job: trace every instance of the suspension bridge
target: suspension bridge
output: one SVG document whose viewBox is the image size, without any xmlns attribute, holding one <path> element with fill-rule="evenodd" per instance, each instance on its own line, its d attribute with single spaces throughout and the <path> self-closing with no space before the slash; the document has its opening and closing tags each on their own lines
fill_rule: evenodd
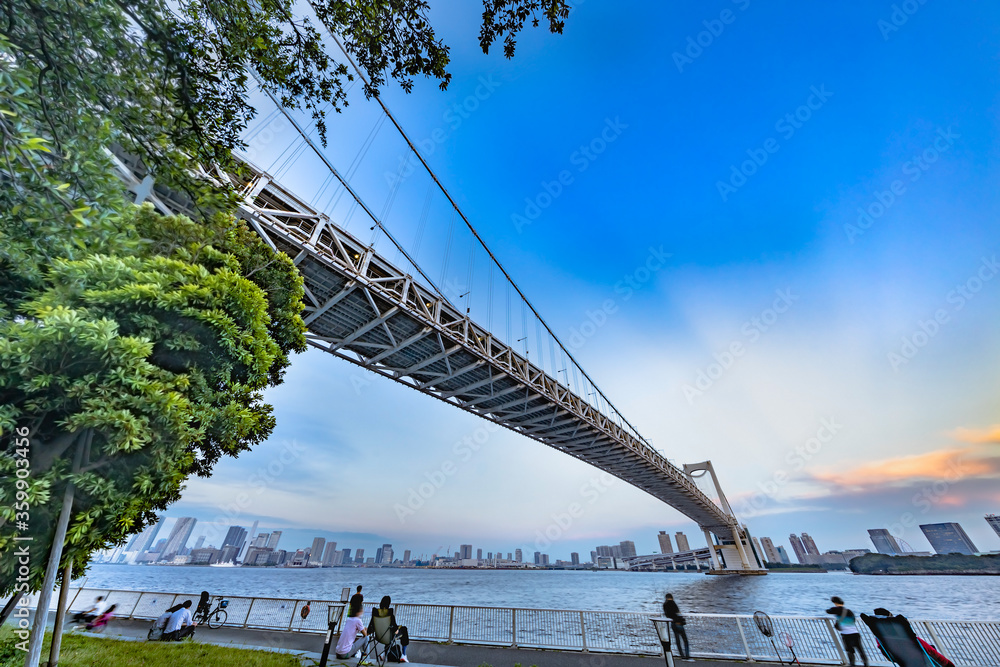
<svg viewBox="0 0 1000 667">
<path fill-rule="evenodd" d="M 266 170 L 245 160 L 241 175 L 219 174 L 243 195 L 239 214 L 271 247 L 291 257 L 305 280 L 306 306 L 303 314 L 309 345 L 561 451 L 617 477 L 673 507 L 696 522 L 704 534 L 714 573 L 766 574 L 746 527 L 740 524 L 725 499 L 710 462 L 679 468 L 649 444 L 601 391 L 548 326 L 493 255 L 387 109 L 381 106 L 490 259 L 489 299 L 493 299 L 494 268 L 507 279 L 508 316 L 505 336 L 499 333 L 490 309 L 486 324 L 471 317 L 470 297 L 464 309 L 454 304 L 462 297 L 441 289 L 340 174 L 293 116 L 282 110 L 300 135 L 301 149 L 309 148 L 373 223 L 372 229 L 385 234 L 406 266 L 400 266 L 350 232 L 321 208 L 303 199 Z M 152 183 L 139 163 L 120 155 L 115 158 L 137 201 L 149 201 L 165 213 L 185 212 L 186 204 Z M 520 298 L 523 318 L 526 306 L 535 317 L 538 345 L 531 356 L 526 318 L 521 322 L 523 337 L 512 342 L 510 307 L 511 286 Z M 718 505 L 696 485 L 696 472 L 710 473 L 720 500 Z"/>
</svg>

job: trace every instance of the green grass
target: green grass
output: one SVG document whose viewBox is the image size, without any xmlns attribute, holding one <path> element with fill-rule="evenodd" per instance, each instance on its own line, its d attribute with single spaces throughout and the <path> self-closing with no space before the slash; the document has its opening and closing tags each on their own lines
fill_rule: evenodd
<svg viewBox="0 0 1000 667">
<path fill-rule="evenodd" d="M 302 667 L 299 658 L 286 654 L 224 647 L 187 641 L 179 643 L 152 643 L 89 637 L 70 633 L 65 633 L 63 639 L 59 663 L 60 667 L 203 667 L 219 665 L 237 667 Z M 8 632 L 0 632 L 0 667 L 20 667 L 24 660 L 24 653 L 12 649 L 15 638 Z M 49 641 L 48 636 L 41 656 L 43 663 L 48 659 Z"/>
</svg>

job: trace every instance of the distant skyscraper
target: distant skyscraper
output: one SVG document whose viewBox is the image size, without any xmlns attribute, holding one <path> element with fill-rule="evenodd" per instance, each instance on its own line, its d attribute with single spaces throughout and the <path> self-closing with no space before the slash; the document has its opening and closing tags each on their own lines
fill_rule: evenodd
<svg viewBox="0 0 1000 667">
<path fill-rule="evenodd" d="M 939 523 L 937 524 L 928 524 L 919 526 L 921 530 L 937 554 L 945 554 L 956 553 L 971 555 L 979 551 L 958 523 Z"/>
<path fill-rule="evenodd" d="M 460 545 L 460 554 L 459 558 L 464 559 L 472 559 L 472 545 Z"/>
<path fill-rule="evenodd" d="M 571 552 L 571 563 L 575 566 L 579 565 L 580 564 L 580 560 L 579 553 L 575 552 Z"/>
<path fill-rule="evenodd" d="M 410 561 L 411 554 L 411 550 L 407 549 L 408 550 L 404 550 L 403 561 L 404 564 L 408 564 Z"/>
<path fill-rule="evenodd" d="M 658 538 L 659 545 L 660 549 L 660 553 L 665 554 L 673 553 L 673 548 L 671 542 L 670 536 L 664 531 L 659 531 Z"/>
<path fill-rule="evenodd" d="M 547 554 L 541 554 L 541 565 L 546 566 L 550 565 L 549 555 Z"/>
<path fill-rule="evenodd" d="M 479 560 L 483 560 L 483 552 L 482 548 L 478 548 L 477 550 L 477 554 L 476 558 Z"/>
<path fill-rule="evenodd" d="M 230 526 L 223 541 L 222 547 L 231 546 L 236 546 L 237 548 L 241 548 L 247 536 L 247 531 L 242 526 Z"/>
<path fill-rule="evenodd" d="M 772 563 L 781 563 L 782 561 L 780 555 L 771 538 L 767 537 L 764 537 L 760 539 L 764 554 L 763 555 L 766 561 Z"/>
<path fill-rule="evenodd" d="M 282 531 L 273 531 L 269 536 L 266 543 L 266 547 L 273 550 L 277 550 L 277 546 L 282 534 Z"/>
<path fill-rule="evenodd" d="M 987 522 L 993 529 L 997 534 L 1000 538 L 1000 515 L 992 514 L 986 514 L 985 518 Z"/>
<path fill-rule="evenodd" d="M 799 563 L 804 564 L 808 563 L 809 559 L 806 551 L 802 543 L 797 534 L 790 534 L 789 539 L 792 548 Z"/>
<path fill-rule="evenodd" d="M 882 554 L 895 556 L 903 553 L 903 551 L 893 535 L 886 529 L 879 528 L 877 529 L 868 529 L 869 536 L 878 553 Z"/>
<path fill-rule="evenodd" d="M 204 545 L 205 539 L 205 537 L 206 536 L 202 535 L 197 538 L 194 546 L 193 549 L 200 549 Z"/>
<path fill-rule="evenodd" d="M 255 548 L 265 548 L 267 544 L 269 537 L 269 533 L 262 533 L 257 534 L 253 540 L 252 545 Z"/>
<path fill-rule="evenodd" d="M 310 548 L 310 553 L 307 564 L 310 566 L 317 566 L 322 565 L 323 553 L 326 542 L 325 538 L 319 537 L 315 537 Z"/>
<path fill-rule="evenodd" d="M 801 540 L 804 548 L 807 555 L 812 556 L 819 556 L 820 552 L 817 547 L 812 537 L 807 534 L 804 531 L 801 535 Z"/>
<path fill-rule="evenodd" d="M 591 551 L 591 563 L 592 563 L 596 564 L 597 562 L 598 556 L 597 551 Z"/>
<path fill-rule="evenodd" d="M 156 540 L 160 531 L 164 526 L 166 519 L 161 517 L 157 523 L 148 527 L 140 534 L 140 538 L 135 546 L 135 550 L 140 553 L 151 550 L 156 543 Z"/>
<path fill-rule="evenodd" d="M 326 544 L 322 559 L 322 566 L 327 567 L 334 565 L 334 555 L 335 557 L 337 543 L 332 541 Z"/>
<path fill-rule="evenodd" d="M 182 517 L 177 520 L 168 538 L 161 555 L 161 560 L 171 560 L 185 548 L 198 519 L 191 517 Z"/>
<path fill-rule="evenodd" d="M 777 546 L 776 548 L 778 553 L 780 557 L 780 562 L 786 564 L 790 564 L 791 562 L 786 550 L 783 546 Z"/>
<path fill-rule="evenodd" d="M 342 564 L 349 564 L 353 563 L 351 554 L 353 550 L 349 549 L 343 549 L 342 554 Z"/>
<path fill-rule="evenodd" d="M 540 565 L 541 563 L 541 552 L 536 551 L 535 553 L 534 551 L 534 564 L 536 565 Z"/>
<path fill-rule="evenodd" d="M 259 522 L 255 520 L 249 533 L 247 536 L 247 539 L 242 548 L 239 559 L 242 561 L 251 545 L 253 540 L 256 535 L 258 524 Z"/>
<path fill-rule="evenodd" d="M 385 564 L 391 564 L 394 559 L 394 554 L 393 549 L 391 544 L 383 544 L 381 551 L 382 552 L 381 559 L 376 561 Z"/>
<path fill-rule="evenodd" d="M 678 552 L 686 552 L 691 550 L 689 544 L 687 536 L 682 532 L 679 531 L 675 533 L 675 543 L 676 543 Z"/>
<path fill-rule="evenodd" d="M 364 564 L 364 551 L 365 551 L 362 547 L 361 549 L 357 549 L 354 558 L 354 562 L 360 564 Z M 348 552 L 349 554 L 349 549 Z"/>
<path fill-rule="evenodd" d="M 380 547 L 376 549 L 376 553 L 374 562 L 377 563 L 381 563 L 382 561 L 383 549 L 384 548 Z"/>
<path fill-rule="evenodd" d="M 622 558 L 633 557 L 637 555 L 634 542 L 629 540 L 620 542 L 619 546 L 621 550 L 621 554 Z"/>
<path fill-rule="evenodd" d="M 516 549 L 514 553 L 514 558 L 515 562 L 520 563 L 522 562 L 523 558 L 521 549 Z"/>
</svg>

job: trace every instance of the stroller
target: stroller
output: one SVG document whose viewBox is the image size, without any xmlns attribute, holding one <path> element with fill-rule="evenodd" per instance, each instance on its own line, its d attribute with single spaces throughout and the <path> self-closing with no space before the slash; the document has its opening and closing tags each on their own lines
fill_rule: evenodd
<svg viewBox="0 0 1000 667">
<path fill-rule="evenodd" d="M 876 609 L 874 617 L 861 613 L 861 618 L 875 636 L 880 649 L 887 659 L 900 667 L 955 667 L 953 663 L 927 642 L 916 636 L 908 620 L 902 615 L 893 616 L 886 609 Z"/>
</svg>

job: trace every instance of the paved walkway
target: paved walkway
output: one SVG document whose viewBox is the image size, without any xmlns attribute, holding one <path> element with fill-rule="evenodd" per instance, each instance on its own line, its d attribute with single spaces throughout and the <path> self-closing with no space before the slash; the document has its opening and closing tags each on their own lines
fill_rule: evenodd
<svg viewBox="0 0 1000 667">
<path fill-rule="evenodd" d="M 408 648 L 408 656 L 412 667 L 513 667 L 519 664 L 523 667 L 666 667 L 663 656 L 635 656 L 618 654 L 512 648 L 423 642 L 412 642 Z M 203 627 L 197 630 L 193 641 L 242 648 L 272 651 L 299 655 L 304 667 L 317 665 L 325 636 L 319 634 L 273 631 L 225 627 L 213 630 Z M 145 640 L 150 625 L 148 621 L 114 620 L 102 634 L 92 636 L 133 641 Z M 677 667 L 732 667 L 746 662 L 695 659 L 686 661 L 675 658 Z M 355 667 L 358 660 L 339 661 L 331 657 L 329 665 L 345 665 Z M 757 662 L 756 665 L 767 665 L 772 663 Z"/>
</svg>

